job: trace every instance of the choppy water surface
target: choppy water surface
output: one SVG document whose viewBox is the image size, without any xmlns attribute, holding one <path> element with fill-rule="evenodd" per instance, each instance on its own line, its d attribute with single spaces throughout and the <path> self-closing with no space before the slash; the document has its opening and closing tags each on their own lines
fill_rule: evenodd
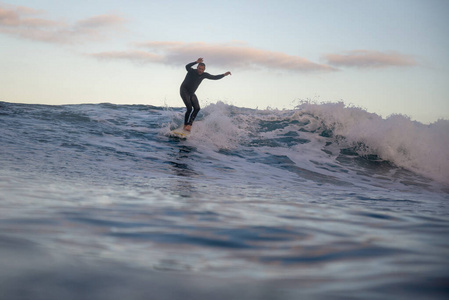
<svg viewBox="0 0 449 300">
<path fill-rule="evenodd" d="M 237 108 L 221 103 L 210 105 L 204 109 L 188 140 L 169 137 L 169 131 L 181 123 L 184 110 L 145 106 L 92 105 L 48 106 L 2 103 L 0 107 L 0 288 L 5 299 L 355 299 L 444 299 L 449 295 L 448 216 L 448 122 L 442 120 L 426 126 L 398 116 L 385 119 L 365 111 L 336 104 L 304 105 L 293 111 L 265 111 Z"/>
</svg>

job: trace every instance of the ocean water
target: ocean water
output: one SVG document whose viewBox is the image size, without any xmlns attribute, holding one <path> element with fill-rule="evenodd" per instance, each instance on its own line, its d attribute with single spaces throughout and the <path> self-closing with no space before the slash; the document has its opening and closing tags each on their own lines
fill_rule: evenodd
<svg viewBox="0 0 449 300">
<path fill-rule="evenodd" d="M 20 104 L 0 102 L 0 299 L 448 299 L 449 292 L 449 121 L 442 120 L 426 125 L 399 115 L 384 118 L 359 108 L 347 107 L 343 103 L 323 104 L 303 103 L 293 110 L 258 110 L 234 107 L 220 102 L 209 105 L 202 110 L 187 141 L 170 137 L 170 130 L 181 125 L 184 109 L 138 105 L 91 104 L 55 106 Z"/>
</svg>

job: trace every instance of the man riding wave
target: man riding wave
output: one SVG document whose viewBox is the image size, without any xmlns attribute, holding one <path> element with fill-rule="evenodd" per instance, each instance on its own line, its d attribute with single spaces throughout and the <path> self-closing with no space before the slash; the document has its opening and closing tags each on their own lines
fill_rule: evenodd
<svg viewBox="0 0 449 300">
<path fill-rule="evenodd" d="M 184 126 L 184 130 L 189 131 L 191 130 L 191 127 L 200 109 L 199 101 L 195 93 L 197 89 L 201 83 L 203 79 L 207 79 L 216 80 L 221 79 L 226 76 L 232 74 L 229 71 L 223 74 L 219 75 L 212 75 L 204 71 L 206 67 L 203 62 L 203 58 L 198 58 L 197 61 L 187 64 L 186 67 L 187 73 L 185 78 L 181 85 L 180 90 L 180 94 L 186 106 L 187 110 L 185 115 Z M 197 70 L 191 67 L 198 63 Z"/>
</svg>

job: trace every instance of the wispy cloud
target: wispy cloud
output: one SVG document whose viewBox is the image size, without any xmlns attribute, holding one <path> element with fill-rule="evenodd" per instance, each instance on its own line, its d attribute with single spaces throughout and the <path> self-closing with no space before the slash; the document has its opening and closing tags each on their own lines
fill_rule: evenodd
<svg viewBox="0 0 449 300">
<path fill-rule="evenodd" d="M 116 15 L 100 15 L 92 17 L 91 17 L 77 22 L 77 26 L 81 27 L 82 28 L 98 28 L 115 26 L 120 25 L 124 22 L 123 18 Z"/>
<path fill-rule="evenodd" d="M 164 63 L 166 59 L 162 56 L 157 54 L 150 53 L 145 51 L 131 50 L 133 51 L 118 51 L 104 52 L 88 54 L 88 56 L 94 57 L 101 60 L 125 60 L 132 61 L 136 63 Z"/>
<path fill-rule="evenodd" d="M 222 44 L 214 44 L 201 42 L 189 43 L 172 41 L 172 42 L 154 42 L 149 42 L 136 44 L 137 48 L 147 50 L 145 51 L 137 50 L 114 52 L 107 52 L 90 54 L 96 58 L 117 59 L 124 59 L 142 63 L 158 63 L 178 65 L 194 60 L 198 57 L 204 57 L 206 62 L 213 62 L 214 65 L 221 66 L 228 68 L 262 68 L 283 70 L 287 70 L 297 72 L 330 71 L 336 70 L 335 68 L 328 65 L 316 63 L 299 56 L 290 55 L 280 52 L 269 51 L 250 47 L 243 43 L 237 42 Z"/>
<path fill-rule="evenodd" d="M 338 67 L 374 68 L 397 67 L 415 66 L 418 63 L 410 56 L 396 52 L 384 52 L 368 50 L 356 50 L 352 51 L 349 51 L 337 54 L 328 54 L 323 57 L 326 62 L 331 65 Z"/>
<path fill-rule="evenodd" d="M 122 17 L 115 15 L 101 15 L 92 17 L 72 23 L 72 24 L 65 21 L 57 21 L 43 17 L 45 12 L 22 6 L 5 5 L 0 3 L 0 32 L 14 36 L 32 40 L 52 43 L 69 44 L 80 43 L 88 41 L 99 40 L 106 38 L 112 31 L 121 30 L 125 21 Z"/>
</svg>

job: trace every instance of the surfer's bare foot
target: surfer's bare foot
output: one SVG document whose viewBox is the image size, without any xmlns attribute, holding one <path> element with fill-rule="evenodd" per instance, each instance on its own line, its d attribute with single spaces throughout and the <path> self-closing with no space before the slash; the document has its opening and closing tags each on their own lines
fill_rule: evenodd
<svg viewBox="0 0 449 300">
<path fill-rule="evenodd" d="M 191 125 L 185 125 L 184 128 L 184 130 L 189 131 L 191 131 Z"/>
</svg>

